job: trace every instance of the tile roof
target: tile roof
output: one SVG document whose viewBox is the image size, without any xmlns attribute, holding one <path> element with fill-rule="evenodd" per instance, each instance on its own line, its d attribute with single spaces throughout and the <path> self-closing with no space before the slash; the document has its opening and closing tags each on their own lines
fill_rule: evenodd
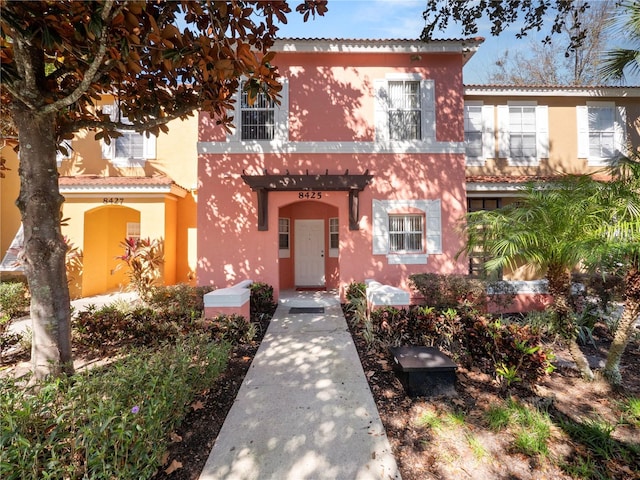
<svg viewBox="0 0 640 480">
<path fill-rule="evenodd" d="M 129 177 L 125 176 L 117 177 L 109 177 L 93 175 L 80 175 L 76 176 L 59 176 L 59 186 L 169 186 L 175 183 L 170 178 L 165 176 L 143 177 Z"/>
<path fill-rule="evenodd" d="M 484 42 L 486 38 L 479 36 L 478 37 L 458 38 L 433 39 L 428 42 L 418 39 L 396 38 L 374 39 L 360 38 L 362 39 L 348 38 L 325 38 L 303 37 L 281 37 L 276 40 L 287 42 L 302 41 L 341 42 L 355 42 L 378 43 L 382 44 L 389 43 L 427 43 L 450 42 L 454 43 L 465 42 Z"/>
<path fill-rule="evenodd" d="M 558 180 L 566 176 L 558 173 L 557 175 L 467 175 L 466 178 L 467 183 L 475 183 L 496 184 L 500 183 L 507 184 L 520 184 L 537 181 L 541 182 Z M 593 174 L 592 179 L 599 181 L 605 181 L 611 178 L 607 175 L 603 174 Z"/>
</svg>

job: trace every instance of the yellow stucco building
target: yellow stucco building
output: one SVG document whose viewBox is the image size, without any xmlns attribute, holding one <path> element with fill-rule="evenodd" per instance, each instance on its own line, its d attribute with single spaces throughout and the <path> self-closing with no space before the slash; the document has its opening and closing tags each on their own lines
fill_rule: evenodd
<svg viewBox="0 0 640 480">
<path fill-rule="evenodd" d="M 67 155 L 58 154 L 58 163 L 60 192 L 65 198 L 62 214 L 63 222 L 62 231 L 72 246 L 81 252 L 82 268 L 70 273 L 71 298 L 87 296 L 120 290 L 128 283 L 126 268 L 117 267 L 121 262 L 116 258 L 125 252 L 121 244 L 126 238 L 135 237 L 161 240 L 164 248 L 164 262 L 161 281 L 165 284 L 195 283 L 196 249 L 196 205 L 197 175 L 196 170 L 197 116 L 184 121 L 178 120 L 169 123 L 170 133 L 156 137 L 126 132 L 108 145 L 94 139 L 94 132 L 82 131 L 64 145 Z M 19 193 L 18 158 L 8 142 L 2 150 L 2 155 L 9 169 L 0 183 L 2 203 L 0 229 L 1 251 L 4 256 L 20 228 L 20 214 L 14 203 Z M 11 258 L 5 258 L 1 274 L 3 278 L 15 274 Z M 115 111 L 115 107 L 107 97 L 105 110 Z"/>
</svg>

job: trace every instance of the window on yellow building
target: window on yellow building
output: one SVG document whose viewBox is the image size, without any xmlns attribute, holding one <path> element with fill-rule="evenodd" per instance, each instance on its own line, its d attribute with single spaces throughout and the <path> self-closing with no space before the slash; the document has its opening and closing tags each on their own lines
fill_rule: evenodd
<svg viewBox="0 0 640 480">
<path fill-rule="evenodd" d="M 116 166 L 131 166 L 142 165 L 148 159 L 152 159 L 156 157 L 156 136 L 129 130 L 119 130 L 120 136 L 111 140 L 110 144 L 102 143 L 102 148 L 103 158 L 108 159 Z M 126 117 L 119 115 L 117 104 L 108 104 L 102 106 L 103 113 L 109 114 L 112 121 L 118 121 L 124 124 L 132 124 Z"/>
<path fill-rule="evenodd" d="M 604 166 L 623 154 L 626 138 L 626 112 L 624 106 L 617 106 L 612 102 L 588 102 L 586 106 L 577 106 L 578 144 L 578 158 L 587 158 L 589 166 Z"/>
</svg>

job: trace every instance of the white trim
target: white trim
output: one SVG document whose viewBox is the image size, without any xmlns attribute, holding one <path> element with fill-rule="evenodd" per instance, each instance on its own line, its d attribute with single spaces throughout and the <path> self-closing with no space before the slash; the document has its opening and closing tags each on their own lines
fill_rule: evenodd
<svg viewBox="0 0 640 480">
<path fill-rule="evenodd" d="M 453 53 L 461 53 L 474 54 L 484 39 L 454 39 L 434 40 L 427 42 L 397 39 L 384 40 L 358 39 L 299 39 L 280 39 L 276 40 L 271 50 L 278 52 L 327 53 Z"/>
<path fill-rule="evenodd" d="M 175 185 L 143 186 L 116 186 L 112 185 L 98 186 L 83 185 L 75 186 L 59 186 L 60 194 L 71 195 L 80 195 L 86 197 L 99 197 L 108 194 L 117 194 L 136 195 L 140 196 L 173 194 L 181 198 L 185 197 L 187 193 L 184 189 Z"/>
<path fill-rule="evenodd" d="M 504 281 L 515 288 L 516 294 L 548 294 L 548 282 L 545 278 L 540 280 L 522 281 L 506 280 L 508 281 Z M 487 289 L 487 295 L 495 294 L 492 290 L 490 284 Z M 497 294 L 503 293 L 498 291 Z"/>
<path fill-rule="evenodd" d="M 484 96 L 489 95 L 494 96 L 561 97 L 640 97 L 640 87 L 574 87 L 563 88 L 551 87 L 499 86 L 485 86 L 472 85 L 468 86 L 464 86 L 464 98 L 474 96 Z"/>
<path fill-rule="evenodd" d="M 465 154 L 465 142 L 410 141 L 362 142 L 291 142 L 287 143 L 279 142 L 242 142 L 197 142 L 198 154 L 236 154 L 247 153 L 264 154 L 268 153 L 291 154 L 301 154 L 314 153 L 325 154 L 336 153 L 353 154 L 357 153 L 364 154 L 408 153 L 441 154 Z"/>
</svg>

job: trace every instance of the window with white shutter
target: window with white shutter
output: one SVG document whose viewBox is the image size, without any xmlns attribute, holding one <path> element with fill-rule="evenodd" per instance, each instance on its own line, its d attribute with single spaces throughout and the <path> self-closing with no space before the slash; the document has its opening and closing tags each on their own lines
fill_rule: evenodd
<svg viewBox="0 0 640 480">
<path fill-rule="evenodd" d="M 290 218 L 278 218 L 278 232 L 279 254 L 279 258 L 290 258 Z"/>
<path fill-rule="evenodd" d="M 436 134 L 434 81 L 422 79 L 419 74 L 390 74 L 384 79 L 378 79 L 374 81 L 375 93 L 375 118 L 376 142 L 425 142 L 434 141 Z"/>
<path fill-rule="evenodd" d="M 249 143 L 258 142 L 287 142 L 289 137 L 288 126 L 288 80 L 284 78 L 279 78 L 282 88 L 280 92 L 279 103 L 268 97 L 264 92 L 259 92 L 255 99 L 251 100 L 248 92 L 244 90 L 245 81 L 241 82 L 241 86 L 237 94 L 234 118 L 237 119 L 232 134 L 228 137 L 228 141 Z"/>
<path fill-rule="evenodd" d="M 373 218 L 372 251 L 373 255 L 386 255 L 389 264 L 426 264 L 428 255 L 442 254 L 441 210 L 441 200 L 373 200 L 372 210 Z M 416 210 L 419 212 L 406 214 L 397 212 L 404 210 Z"/>
<path fill-rule="evenodd" d="M 109 159 L 114 166 L 120 167 L 143 166 L 146 160 L 156 158 L 156 136 L 149 134 L 124 129 L 118 131 L 121 135 L 111 139 L 109 145 L 102 141 L 102 150 L 103 158 Z M 120 115 L 118 109 L 117 104 L 108 104 L 102 106 L 102 113 L 109 114 L 112 121 L 130 125 L 133 124 L 125 117 Z"/>
<path fill-rule="evenodd" d="M 508 159 L 509 165 L 518 166 L 527 166 L 538 165 L 541 159 L 549 157 L 548 109 L 547 105 L 538 105 L 534 102 L 509 102 L 509 105 L 498 105 L 499 145 L 499 157 Z"/>
<path fill-rule="evenodd" d="M 626 138 L 625 118 L 626 114 L 624 107 L 617 106 L 612 102 L 588 102 L 586 106 L 577 106 L 578 146 L 578 158 L 587 158 L 589 166 L 604 166 L 610 164 L 614 160 L 623 155 Z"/>
</svg>

